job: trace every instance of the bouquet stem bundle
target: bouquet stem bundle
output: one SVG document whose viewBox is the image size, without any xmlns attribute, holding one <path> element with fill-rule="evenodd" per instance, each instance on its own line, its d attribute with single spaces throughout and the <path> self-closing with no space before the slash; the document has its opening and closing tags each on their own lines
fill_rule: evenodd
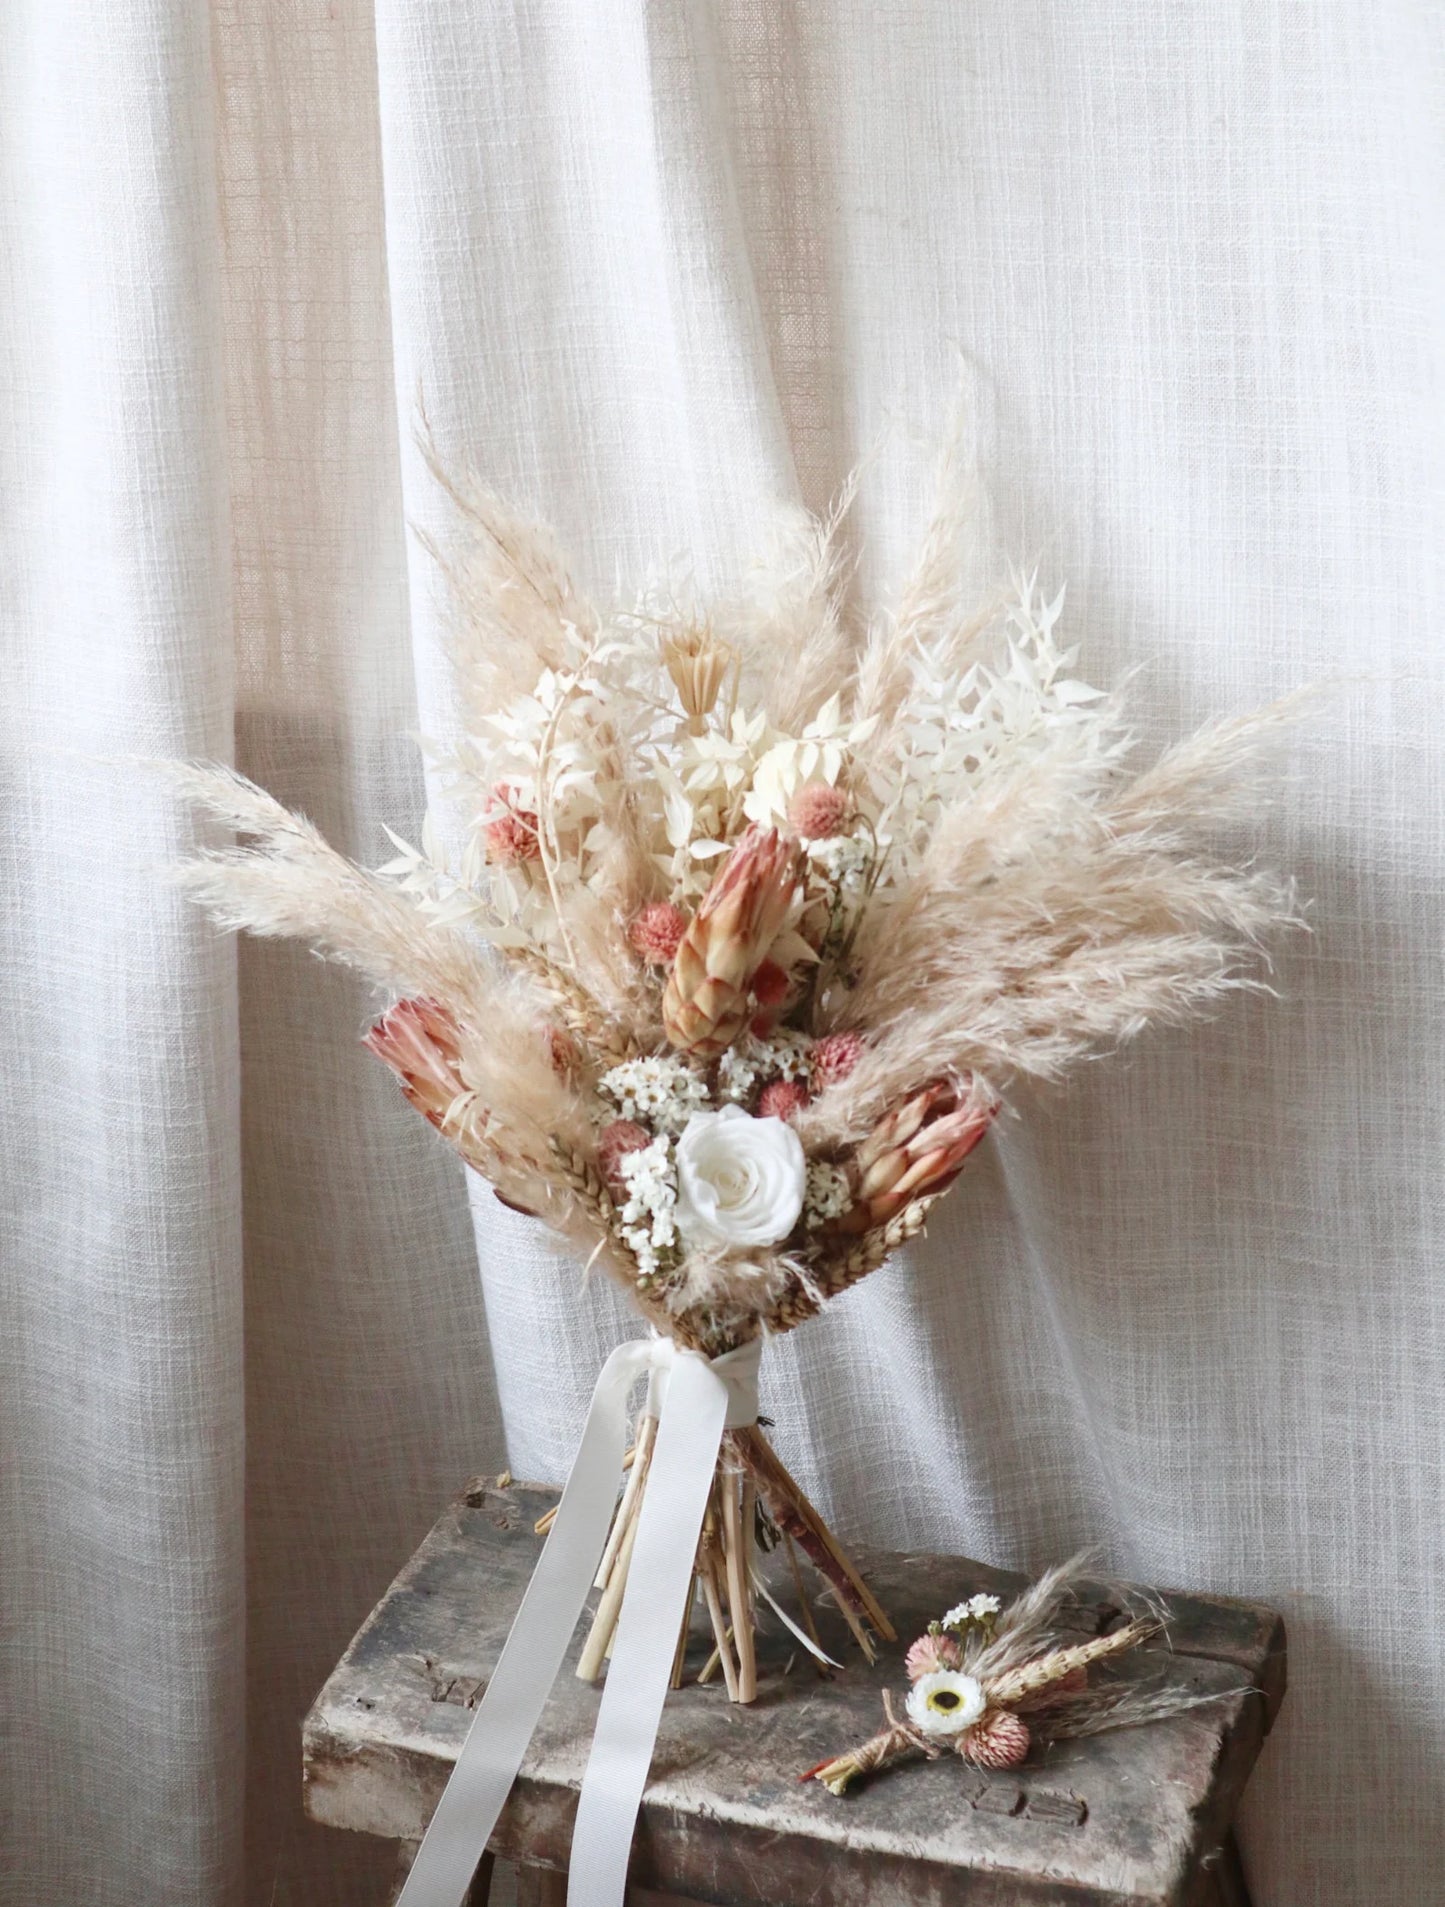
<svg viewBox="0 0 1445 1907">
<path fill-rule="evenodd" d="M 897 1635 L 887 1616 L 820 1513 L 787 1470 L 758 1427 L 729 1432 L 717 1469 L 694 1564 L 693 1583 L 678 1644 L 672 1685 L 681 1687 L 686 1638 L 696 1602 L 701 1598 L 713 1633 L 714 1649 L 697 1676 L 699 1684 L 712 1681 L 720 1671 L 730 1700 L 749 1704 L 756 1696 L 756 1549 L 785 1544 L 807 1634 L 818 1654 L 823 1651 L 798 1557 L 801 1553 L 820 1575 L 867 1661 L 874 1660 L 874 1636 L 891 1643 Z M 607 1661 L 625 1593 L 658 1420 L 646 1414 L 639 1420 L 636 1441 L 625 1461 L 627 1476 L 595 1583 L 601 1594 L 577 1666 L 578 1678 L 595 1682 Z M 537 1524 L 543 1534 L 556 1513 L 550 1512 Z"/>
</svg>

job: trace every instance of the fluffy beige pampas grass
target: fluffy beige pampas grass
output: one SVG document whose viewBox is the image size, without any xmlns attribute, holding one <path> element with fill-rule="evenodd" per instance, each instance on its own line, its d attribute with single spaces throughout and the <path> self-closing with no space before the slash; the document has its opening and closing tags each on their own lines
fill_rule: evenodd
<svg viewBox="0 0 1445 1907">
<path fill-rule="evenodd" d="M 1295 697 L 1203 731 L 1131 777 L 1109 757 L 1093 762 L 1064 745 L 1022 764 L 943 816 L 906 886 L 866 914 L 852 950 L 853 983 L 828 995 L 829 1028 L 866 1032 L 860 1064 L 804 1115 L 804 1131 L 813 1145 L 855 1142 L 926 1069 L 975 1079 L 979 1092 L 1001 1092 L 1018 1077 L 1055 1081 L 1083 1056 L 1124 1042 L 1151 1023 L 1184 1023 L 1236 988 L 1260 984 L 1259 950 L 1267 933 L 1298 917 L 1289 883 L 1211 855 L 1202 837 L 1258 796 L 1267 746 L 1297 719 L 1305 698 Z"/>
<path fill-rule="evenodd" d="M 431 921 L 409 897 L 332 849 L 314 826 L 228 767 L 186 764 L 170 770 L 179 792 L 244 837 L 235 847 L 203 851 L 176 871 L 177 883 L 224 927 L 267 937 L 300 938 L 326 958 L 349 966 L 386 991 L 440 1000 L 455 1021 L 469 1098 L 453 1110 L 451 1137 L 470 1162 L 486 1172 L 509 1198 L 545 1212 L 563 1230 L 574 1230 L 570 1190 L 557 1175 L 554 1142 L 560 1138 L 584 1151 L 592 1144 L 586 1105 L 552 1058 L 545 1021 L 548 1002 L 525 978 L 471 945 L 462 934 Z"/>
</svg>

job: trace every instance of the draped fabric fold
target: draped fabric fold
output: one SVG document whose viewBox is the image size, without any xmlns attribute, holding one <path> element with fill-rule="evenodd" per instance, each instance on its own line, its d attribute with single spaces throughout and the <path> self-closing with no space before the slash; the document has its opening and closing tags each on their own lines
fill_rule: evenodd
<svg viewBox="0 0 1445 1907">
<path fill-rule="evenodd" d="M 624 0 L 253 0 L 16 0 L 0 14 L 0 974 L 6 1007 L 0 1269 L 0 1904 L 16 1907 L 350 1907 L 386 1896 L 388 1853 L 302 1821 L 296 1723 L 353 1632 L 463 1477 L 488 1469 L 561 1479 L 604 1357 L 631 1326 L 613 1295 L 461 1175 L 355 1043 L 373 1003 L 296 948 L 223 944 L 163 884 L 186 824 L 122 755 L 229 754 L 365 861 L 389 857 L 382 821 L 414 839 L 424 787 L 412 736 L 449 733 L 444 588 L 409 524 L 444 535 L 447 514 L 412 445 L 419 398 L 442 454 L 552 520 L 596 590 L 625 575 L 741 577 L 776 508 L 823 502 L 860 455 L 872 458 L 850 532 L 860 599 L 896 576 L 928 486 L 932 439 L 964 367 L 994 548 L 1063 582 L 1094 675 L 1141 665 L 1149 742 L 1323 676 L 1353 683 L 1304 735 L 1259 850 L 1298 875 L 1314 924 L 1274 974 L 1279 1000 L 1231 1009 L 1202 1040 L 1158 1039 L 998 1131 L 917 1250 L 770 1352 L 771 1434 L 846 1540 L 953 1548 L 1032 1568 L 1097 1538 L 1124 1573 L 1277 1601 L 1291 1622 L 1293 1693 L 1245 1807 L 1243 1846 L 1258 1907 L 1413 1907 L 1436 1889 L 1445 1737 L 1437 1475 L 1444 1439 L 1439 966 L 1445 871 L 1442 705 L 1441 11 L 1423 0 L 1099 5 Z"/>
</svg>

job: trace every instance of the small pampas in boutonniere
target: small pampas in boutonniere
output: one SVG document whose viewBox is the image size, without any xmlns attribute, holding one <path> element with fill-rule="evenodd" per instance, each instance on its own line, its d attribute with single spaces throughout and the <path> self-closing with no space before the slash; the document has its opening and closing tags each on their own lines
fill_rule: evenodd
<svg viewBox="0 0 1445 1907">
<path fill-rule="evenodd" d="M 1079 1642 L 1060 1626 L 1090 1558 L 1082 1555 L 1048 1573 L 1005 1608 L 993 1595 L 978 1594 L 952 1608 L 909 1647 L 904 1662 L 910 1685 L 900 1717 L 889 1694 L 884 1695 L 886 1727 L 868 1741 L 807 1771 L 800 1779 L 815 1779 L 839 1796 L 866 1774 L 914 1756 L 936 1759 L 949 1751 L 978 1768 L 1003 1769 L 1021 1766 L 1036 1744 L 1152 1722 L 1187 1711 L 1212 1698 L 1152 1686 L 1090 1679 L 1094 1667 L 1128 1653 L 1163 1632 L 1163 1622 L 1151 1613 L 1133 1618 L 1116 1631 Z"/>
</svg>

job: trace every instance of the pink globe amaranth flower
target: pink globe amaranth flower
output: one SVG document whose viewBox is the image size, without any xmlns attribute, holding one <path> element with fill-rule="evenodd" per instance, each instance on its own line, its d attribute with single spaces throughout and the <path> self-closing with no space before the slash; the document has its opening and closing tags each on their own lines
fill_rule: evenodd
<svg viewBox="0 0 1445 1907">
<path fill-rule="evenodd" d="M 956 1670 L 961 1664 L 961 1650 L 953 1636 L 925 1634 L 917 1639 L 908 1649 L 905 1659 L 905 1669 L 910 1682 L 916 1682 L 926 1675 L 942 1670 Z"/>
<path fill-rule="evenodd" d="M 847 1078 L 855 1068 L 863 1048 L 863 1040 L 857 1032 L 847 1031 L 827 1035 L 817 1041 L 811 1050 L 810 1059 L 811 1078 L 815 1089 L 821 1092 Z"/>
<path fill-rule="evenodd" d="M 842 790 L 827 784 L 813 783 L 800 788 L 793 797 L 788 812 L 789 823 L 802 839 L 825 839 L 841 833 L 851 810 L 851 801 Z"/>
<path fill-rule="evenodd" d="M 515 865 L 540 861 L 541 851 L 536 814 L 526 811 L 509 812 L 484 825 L 483 829 L 488 861 L 497 865 Z"/>
<path fill-rule="evenodd" d="M 1027 1758 L 1031 1741 L 1029 1728 L 1019 1715 L 1007 1709 L 991 1709 L 957 1739 L 956 1752 L 964 1759 L 979 1767 L 999 1770 L 1017 1767 Z"/>
<path fill-rule="evenodd" d="M 776 1117 L 785 1121 L 790 1119 L 799 1111 L 808 1104 L 809 1098 L 807 1091 L 799 1081 L 778 1079 L 765 1086 L 758 1100 L 758 1117 Z"/>
<path fill-rule="evenodd" d="M 652 902 L 643 906 L 628 926 L 629 945 L 649 965 L 669 965 L 674 958 L 688 925 L 687 918 L 676 906 L 666 902 Z"/>
<path fill-rule="evenodd" d="M 597 1150 L 598 1166 L 610 1188 L 616 1191 L 626 1190 L 620 1169 L 622 1158 L 643 1149 L 651 1143 L 651 1134 L 636 1121 L 621 1119 L 610 1123 L 599 1135 Z"/>
</svg>

